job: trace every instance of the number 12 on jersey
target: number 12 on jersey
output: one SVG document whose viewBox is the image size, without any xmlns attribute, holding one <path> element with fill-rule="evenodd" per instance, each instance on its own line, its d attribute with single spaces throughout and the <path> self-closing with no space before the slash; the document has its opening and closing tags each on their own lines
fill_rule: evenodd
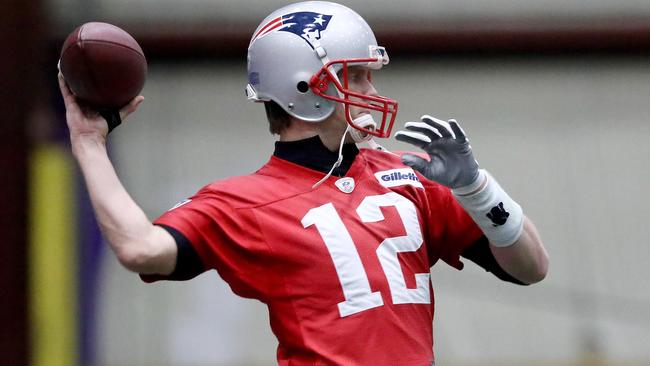
<svg viewBox="0 0 650 366">
<path fill-rule="evenodd" d="M 395 207 L 405 227 L 406 236 L 389 237 L 383 240 L 377 249 L 376 253 L 390 288 L 392 302 L 396 304 L 417 303 L 426 304 L 430 303 L 429 282 L 430 273 L 415 273 L 416 288 L 412 289 L 407 288 L 402 269 L 399 261 L 398 252 L 415 252 L 421 247 L 423 240 L 415 206 L 411 201 L 393 191 L 382 195 L 368 196 L 361 202 L 356 211 L 362 222 L 367 223 L 379 222 L 385 220 L 380 207 Z M 345 301 L 338 303 L 339 313 L 343 317 L 384 305 L 380 292 L 371 292 L 368 278 L 355 245 L 348 230 L 332 204 L 328 203 L 309 210 L 302 220 L 304 228 L 315 225 L 329 252 L 342 288 Z"/>
</svg>

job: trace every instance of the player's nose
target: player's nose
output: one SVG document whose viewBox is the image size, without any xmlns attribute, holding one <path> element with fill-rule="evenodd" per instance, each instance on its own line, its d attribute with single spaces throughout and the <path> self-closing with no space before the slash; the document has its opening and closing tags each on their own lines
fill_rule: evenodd
<svg viewBox="0 0 650 366">
<path fill-rule="evenodd" d="M 369 81 L 368 83 L 368 87 L 365 94 L 369 96 L 377 96 L 379 95 L 373 83 Z"/>
</svg>

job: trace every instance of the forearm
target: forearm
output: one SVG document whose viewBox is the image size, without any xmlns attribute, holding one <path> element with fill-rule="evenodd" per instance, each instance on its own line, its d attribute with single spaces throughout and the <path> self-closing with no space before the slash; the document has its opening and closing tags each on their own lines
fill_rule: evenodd
<svg viewBox="0 0 650 366">
<path fill-rule="evenodd" d="M 513 200 L 487 172 L 481 171 L 477 180 L 472 184 L 453 191 L 456 198 L 479 226 L 490 242 L 491 250 L 500 267 L 516 279 L 529 284 L 539 282 L 545 277 L 548 267 L 548 256 L 537 231 L 532 223 L 524 214 L 520 205 Z"/>
<path fill-rule="evenodd" d="M 490 248 L 495 258 L 503 270 L 519 280 L 528 284 L 536 283 L 544 279 L 548 270 L 548 254 L 533 223 L 528 218 L 524 218 L 524 228 L 521 235 L 514 244 L 505 247 L 501 247 L 490 245 Z"/>
<path fill-rule="evenodd" d="M 98 222 L 103 233 L 110 246 L 122 264 L 129 269 L 141 273 L 159 273 L 164 274 L 172 272 L 175 259 L 169 257 L 172 253 L 167 254 L 160 252 L 165 246 L 156 245 L 159 241 L 167 240 L 165 231 L 151 223 L 142 210 L 129 195 L 121 183 L 108 157 L 105 144 L 101 139 L 83 138 L 72 139 L 73 152 L 81 168 Z"/>
</svg>

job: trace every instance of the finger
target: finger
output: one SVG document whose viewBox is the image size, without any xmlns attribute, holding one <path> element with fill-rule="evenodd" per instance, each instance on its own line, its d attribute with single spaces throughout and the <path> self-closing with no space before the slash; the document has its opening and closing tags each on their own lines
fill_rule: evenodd
<svg viewBox="0 0 650 366">
<path fill-rule="evenodd" d="M 76 97 L 74 96 L 69 88 L 66 83 L 62 73 L 59 72 L 58 76 L 58 80 L 60 89 L 64 102 L 66 110 L 74 114 L 84 113 L 82 108 L 77 101 Z"/>
<path fill-rule="evenodd" d="M 449 138 L 453 138 L 452 133 L 447 122 L 435 118 L 428 115 L 423 115 L 421 118 L 422 121 L 433 127 L 440 133 L 442 137 Z"/>
<path fill-rule="evenodd" d="M 125 106 L 120 110 L 120 116 L 123 121 L 128 115 L 129 115 L 135 111 L 136 111 L 140 104 L 144 101 L 144 97 L 140 95 L 134 98 Z"/>
<path fill-rule="evenodd" d="M 61 72 L 59 72 L 57 78 L 58 76 L 58 81 L 61 92 L 62 95 L 66 104 L 66 105 L 74 103 L 76 103 L 74 96 L 69 89 L 65 82 L 65 80 Z"/>
<path fill-rule="evenodd" d="M 412 168 L 426 176 L 426 170 L 429 162 L 425 159 L 411 154 L 405 154 L 401 156 L 402 163 Z"/>
<path fill-rule="evenodd" d="M 464 131 L 460 126 L 455 119 L 450 119 L 448 122 L 457 140 L 462 143 L 466 142 L 468 140 Z"/>
<path fill-rule="evenodd" d="M 422 122 L 408 122 L 404 124 L 407 130 L 423 134 L 430 138 L 433 141 L 438 139 L 443 136 L 434 128 L 426 123 Z"/>
<path fill-rule="evenodd" d="M 395 135 L 395 139 L 399 141 L 405 142 L 413 145 L 422 149 L 424 149 L 431 143 L 431 139 L 425 135 L 416 132 L 406 131 L 398 131 Z"/>
</svg>

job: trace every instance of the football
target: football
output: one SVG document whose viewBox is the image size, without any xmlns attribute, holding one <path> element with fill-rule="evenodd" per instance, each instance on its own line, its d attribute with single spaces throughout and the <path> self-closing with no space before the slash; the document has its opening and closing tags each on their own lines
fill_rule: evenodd
<svg viewBox="0 0 650 366">
<path fill-rule="evenodd" d="M 147 62 L 141 47 L 133 37 L 125 31 L 118 27 L 107 23 L 95 22 L 89 22 L 78 27 L 68 36 L 63 45 L 60 56 L 59 67 L 67 85 L 75 96 L 90 106 L 99 110 L 118 109 L 125 105 L 140 93 L 144 85 L 147 72 Z"/>
</svg>

